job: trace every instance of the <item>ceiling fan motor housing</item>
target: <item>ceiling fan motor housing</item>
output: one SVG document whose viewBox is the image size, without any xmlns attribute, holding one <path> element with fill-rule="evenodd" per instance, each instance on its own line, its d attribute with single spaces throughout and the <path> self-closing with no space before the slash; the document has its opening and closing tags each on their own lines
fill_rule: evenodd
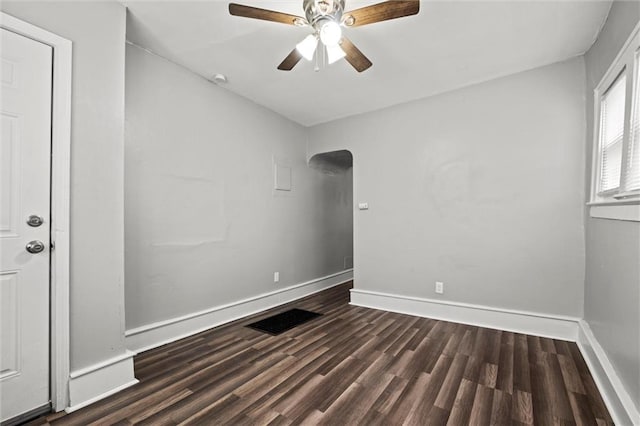
<svg viewBox="0 0 640 426">
<path fill-rule="evenodd" d="M 342 15 L 344 11 L 345 0 L 303 0 L 303 7 L 307 21 L 316 31 L 320 31 L 321 24 L 327 20 L 332 20 L 337 23 L 341 22 Z"/>
</svg>

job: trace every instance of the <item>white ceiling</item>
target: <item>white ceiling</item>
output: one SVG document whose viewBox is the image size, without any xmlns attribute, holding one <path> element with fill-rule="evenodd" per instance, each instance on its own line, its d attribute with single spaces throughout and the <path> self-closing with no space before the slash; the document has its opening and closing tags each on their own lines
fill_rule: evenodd
<svg viewBox="0 0 640 426">
<path fill-rule="evenodd" d="M 344 59 L 315 73 L 312 63 L 303 60 L 290 72 L 277 71 L 276 66 L 310 30 L 276 23 L 229 16 L 226 1 L 123 1 L 130 11 L 127 32 L 128 40 L 186 67 L 208 79 L 216 73 L 223 73 L 229 78 L 226 88 L 303 125 L 308 126 L 378 109 L 552 63 L 582 54 L 592 45 L 608 13 L 612 1 L 438 1 L 422 0 L 419 15 L 345 30 L 346 34 L 374 64 L 369 70 L 358 74 Z M 234 0 L 239 3 L 303 16 L 302 0 Z M 355 9 L 378 1 L 347 0 L 346 10 Z"/>
</svg>

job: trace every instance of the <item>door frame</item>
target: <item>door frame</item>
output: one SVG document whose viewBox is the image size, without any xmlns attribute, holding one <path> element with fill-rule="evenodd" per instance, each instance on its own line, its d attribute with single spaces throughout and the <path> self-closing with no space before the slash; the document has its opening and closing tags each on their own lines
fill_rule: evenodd
<svg viewBox="0 0 640 426">
<path fill-rule="evenodd" d="M 51 219 L 50 304 L 50 393 L 52 408 L 56 411 L 60 411 L 68 407 L 69 395 L 70 346 L 69 341 L 69 259 L 70 191 L 71 105 L 72 75 L 72 42 L 57 35 L 0 11 L 0 27 L 53 47 L 53 59 L 51 137 Z"/>
</svg>

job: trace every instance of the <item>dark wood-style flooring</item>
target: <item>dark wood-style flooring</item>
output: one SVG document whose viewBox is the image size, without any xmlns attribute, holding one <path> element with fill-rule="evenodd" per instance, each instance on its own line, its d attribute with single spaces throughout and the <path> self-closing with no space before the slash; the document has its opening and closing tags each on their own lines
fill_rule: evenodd
<svg viewBox="0 0 640 426">
<path fill-rule="evenodd" d="M 350 285 L 342 285 L 297 302 L 142 353 L 135 357 L 135 372 L 141 383 L 67 416 L 53 415 L 36 420 L 32 424 L 78 425 L 99 424 L 196 424 L 261 425 L 317 424 L 340 425 L 467 425 L 591 425 L 613 423 L 577 346 L 574 343 L 357 307 L 348 305 Z M 261 333 L 243 325 L 287 309 L 293 306 L 318 312 L 325 315 L 277 336 Z"/>
</svg>

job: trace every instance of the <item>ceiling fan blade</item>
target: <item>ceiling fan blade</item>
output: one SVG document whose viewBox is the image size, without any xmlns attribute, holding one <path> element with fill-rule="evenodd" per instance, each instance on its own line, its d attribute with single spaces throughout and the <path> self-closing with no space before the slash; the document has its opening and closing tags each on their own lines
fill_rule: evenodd
<svg viewBox="0 0 640 426">
<path fill-rule="evenodd" d="M 279 70 L 288 71 L 292 70 L 295 65 L 303 58 L 302 54 L 295 47 L 284 60 L 277 67 Z"/>
<path fill-rule="evenodd" d="M 346 54 L 345 58 L 358 72 L 362 72 L 372 66 L 372 62 L 348 39 L 346 37 L 342 37 L 340 44 L 340 46 Z"/>
<path fill-rule="evenodd" d="M 231 15 L 243 17 L 263 20 L 275 22 L 292 25 L 301 26 L 308 25 L 307 20 L 299 16 L 264 9 L 232 3 L 229 3 L 229 12 Z"/>
<path fill-rule="evenodd" d="M 351 27 L 361 26 L 382 21 L 394 19 L 417 14 L 421 5 L 419 0 L 409 0 L 405 1 L 395 0 L 391 0 L 343 13 L 342 21 L 345 25 Z"/>
</svg>

